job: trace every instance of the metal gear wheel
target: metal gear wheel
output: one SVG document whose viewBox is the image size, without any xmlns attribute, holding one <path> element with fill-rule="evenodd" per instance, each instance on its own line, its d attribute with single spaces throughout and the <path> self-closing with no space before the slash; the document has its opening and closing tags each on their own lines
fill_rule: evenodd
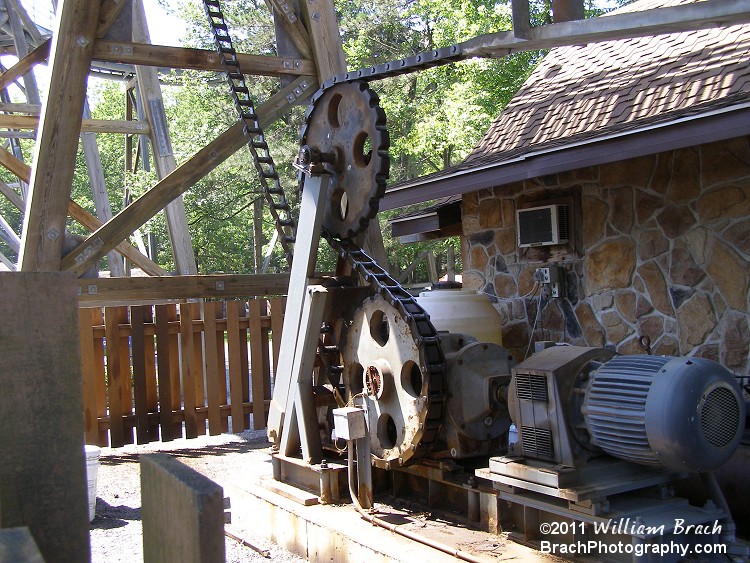
<svg viewBox="0 0 750 563">
<path fill-rule="evenodd" d="M 327 197 L 327 204 L 323 220 L 323 229 L 337 238 L 348 239 L 363 231 L 376 215 L 384 192 L 389 169 L 389 138 L 385 123 L 385 114 L 380 106 L 377 94 L 363 80 L 335 85 L 313 99 L 313 104 L 307 113 L 301 136 L 301 146 L 325 155 L 332 163 L 333 173 Z"/>
<path fill-rule="evenodd" d="M 342 350 L 344 365 L 344 383 L 350 397 L 362 393 L 366 409 L 374 465 L 388 469 L 403 465 L 418 458 L 428 447 L 423 442 L 430 424 L 428 419 L 436 413 L 430 413 L 430 377 L 423 368 L 423 349 L 418 345 L 410 325 L 394 307 L 379 294 L 365 300 L 362 306 L 355 311 Z"/>
</svg>

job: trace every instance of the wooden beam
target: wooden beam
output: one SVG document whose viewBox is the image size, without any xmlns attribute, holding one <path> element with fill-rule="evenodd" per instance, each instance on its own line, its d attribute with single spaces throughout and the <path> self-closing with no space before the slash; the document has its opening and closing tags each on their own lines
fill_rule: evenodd
<svg viewBox="0 0 750 563">
<path fill-rule="evenodd" d="M 113 247 L 117 252 L 128 259 L 150 276 L 167 276 L 169 273 L 143 254 L 126 240 Z M 100 220 L 89 213 L 74 201 L 70 200 L 68 206 L 68 214 L 91 232 L 93 232 L 100 228 L 103 224 Z"/>
<path fill-rule="evenodd" d="M 36 65 L 46 60 L 49 56 L 50 47 L 52 39 L 48 39 L 24 57 L 23 57 L 14 65 L 0 75 L 0 89 L 4 89 L 27 73 Z"/>
<path fill-rule="evenodd" d="M 160 276 L 169 275 L 166 271 L 127 242 L 120 242 L 112 248 L 129 259 L 146 273 L 153 276 Z M 67 207 L 67 213 L 75 220 L 92 232 L 102 227 L 103 223 L 80 206 L 70 198 Z M 28 182 L 31 175 L 31 168 L 15 157 L 7 150 L 0 148 L 0 163 L 23 181 Z M 23 202 L 17 194 L 14 202 L 14 197 L 5 195 L 15 204 L 20 203 L 17 207 L 23 210 Z M 121 241 L 125 240 L 130 233 L 128 233 Z M 9 190 L 14 191 L 5 185 Z"/>
<path fill-rule="evenodd" d="M 516 38 L 527 38 L 531 27 L 530 20 L 529 0 L 512 0 L 512 28 Z"/>
<path fill-rule="evenodd" d="M 65 232 L 66 209 L 70 196 L 78 146 L 77 141 L 81 126 L 83 104 L 98 18 L 99 2 L 87 0 L 59 0 L 57 8 L 58 18 L 50 56 L 51 69 L 48 94 L 43 105 L 42 117 L 33 159 L 35 164 L 29 190 L 23 228 L 23 244 L 19 258 L 20 271 L 59 271 L 62 245 Z"/>
<path fill-rule="evenodd" d="M 95 133 L 82 131 L 80 137 L 90 183 L 92 196 L 98 218 L 105 222 L 112 218 L 112 211 L 96 137 Z M 116 252 L 112 251 L 107 254 L 109 270 L 112 277 L 120 277 L 126 275 L 124 262 Z M 87 99 L 83 111 L 84 121 L 92 117 Z M 88 229 L 92 231 L 96 229 Z"/>
<path fill-rule="evenodd" d="M 28 15 L 28 14 L 18 0 L 6 0 L 6 4 L 13 7 L 25 30 L 31 38 L 31 44 L 36 45 L 40 44 L 42 40 L 42 36 L 36 25 Z"/>
<path fill-rule="evenodd" d="M 0 165 L 2 166 L 15 175 L 24 182 L 28 183 L 31 178 L 31 167 L 16 157 L 8 150 L 0 147 Z"/>
<path fill-rule="evenodd" d="M 95 46 L 93 56 L 95 60 L 137 65 L 223 72 L 223 68 L 218 55 L 215 51 L 189 48 L 136 43 L 129 43 L 98 40 Z M 238 53 L 237 58 L 243 71 L 247 74 L 271 76 L 284 75 L 310 75 L 315 73 L 315 66 L 313 60 L 254 55 Z"/>
<path fill-rule="evenodd" d="M 569 21 L 581 20 L 585 17 L 583 0 L 552 0 L 553 22 L 558 23 Z"/>
<path fill-rule="evenodd" d="M 332 0 L 315 0 L 314 2 L 306 1 L 301 2 L 302 17 L 309 33 L 314 59 L 318 70 L 318 78 L 322 82 L 329 77 L 346 71 L 346 61 L 335 11 Z"/>
<path fill-rule="evenodd" d="M 106 133 L 136 135 L 139 134 L 150 134 L 151 130 L 147 122 L 137 121 L 91 119 L 82 119 L 81 132 L 96 133 Z M 40 117 L 32 115 L 0 114 L 0 128 L 15 129 L 37 130 L 39 125 Z"/>
<path fill-rule="evenodd" d="M 8 16 L 14 44 L 19 58 L 22 59 L 29 54 L 29 45 L 26 39 L 26 31 L 34 41 L 34 35 L 31 29 L 36 30 L 36 40 L 42 40 L 33 23 L 29 19 L 23 7 L 15 0 L 3 0 Z M 23 79 L 25 94 L 28 102 L 33 103 L 40 103 L 40 97 L 35 76 L 27 72 L 23 74 Z M 28 25 L 24 25 L 21 17 L 22 13 L 26 18 Z"/>
<path fill-rule="evenodd" d="M 23 211 L 24 207 L 23 199 L 21 197 L 17 192 L 6 183 L 0 179 L 0 192 L 19 210 Z"/>
<path fill-rule="evenodd" d="M 313 58 L 313 51 L 311 48 L 311 38 L 296 13 L 292 4 L 286 0 L 266 0 L 275 17 L 277 22 L 284 27 L 289 37 L 301 55 L 302 56 L 309 59 Z"/>
<path fill-rule="evenodd" d="M 150 140 L 157 177 L 162 180 L 176 169 L 176 162 L 172 149 L 159 80 L 155 68 L 139 65 L 135 67 L 140 99 L 140 108 L 151 126 Z M 171 199 L 164 209 L 168 233 L 176 269 L 182 275 L 197 274 L 197 267 L 188 225 L 183 199 L 179 196 Z M 143 0 L 133 0 L 132 35 L 134 41 L 146 44 L 151 43 L 143 4 Z"/>
<path fill-rule="evenodd" d="M 93 306 L 105 303 L 152 300 L 178 300 L 200 298 L 228 298 L 273 295 L 283 295 L 287 293 L 290 274 L 261 274 L 241 275 L 237 274 L 145 277 L 100 278 L 96 279 L 86 278 L 78 278 L 79 302 L 81 306 Z"/>
<path fill-rule="evenodd" d="M 90 267 L 108 251 L 161 210 L 167 204 L 183 193 L 247 143 L 242 124 L 237 123 L 202 149 L 172 173 L 160 181 L 152 188 L 91 235 L 88 239 L 62 260 L 62 268 L 74 271 L 80 274 Z M 256 112 L 263 127 L 267 127 L 287 111 L 297 100 L 305 96 L 304 90 L 314 90 L 318 85 L 314 78 L 302 77 L 271 97 L 257 108 Z"/>
<path fill-rule="evenodd" d="M 0 111 L 7 113 L 21 113 L 33 115 L 40 115 L 41 111 L 41 104 L 17 103 L 0 103 Z"/>
<path fill-rule="evenodd" d="M 588 43 L 704 29 L 750 22 L 750 0 L 715 0 L 682 5 L 553 24 L 531 28 L 526 38 L 516 37 L 512 31 L 483 35 L 459 44 L 466 58 L 473 56 L 499 58 L 514 52 L 545 49 L 569 45 L 578 45 Z"/>
<path fill-rule="evenodd" d="M 97 39 L 104 37 L 114 23 L 126 4 L 127 3 L 120 0 L 102 0 L 101 7 L 99 13 L 99 20 L 96 35 Z"/>
</svg>

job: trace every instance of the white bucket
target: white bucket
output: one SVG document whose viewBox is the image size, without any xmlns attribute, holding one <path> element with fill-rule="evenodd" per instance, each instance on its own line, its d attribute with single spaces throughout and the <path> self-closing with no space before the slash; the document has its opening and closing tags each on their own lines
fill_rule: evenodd
<svg viewBox="0 0 750 563">
<path fill-rule="evenodd" d="M 89 522 L 93 521 L 95 516 L 98 468 L 101 448 L 91 445 L 85 445 L 86 468 L 88 492 Z"/>
</svg>

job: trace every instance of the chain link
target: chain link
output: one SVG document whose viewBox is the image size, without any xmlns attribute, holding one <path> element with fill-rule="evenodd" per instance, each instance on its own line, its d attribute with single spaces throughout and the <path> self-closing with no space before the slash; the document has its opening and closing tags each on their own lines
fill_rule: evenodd
<svg viewBox="0 0 750 563">
<path fill-rule="evenodd" d="M 296 223 L 282 185 L 264 133 L 238 60 L 220 4 L 219 0 L 204 0 L 204 6 L 215 41 L 218 53 L 222 62 L 235 106 L 243 123 L 243 131 L 248 140 L 248 146 L 266 199 L 277 230 L 279 234 L 279 239 L 289 264 L 291 264 L 293 253 L 293 245 L 296 235 Z"/>
</svg>

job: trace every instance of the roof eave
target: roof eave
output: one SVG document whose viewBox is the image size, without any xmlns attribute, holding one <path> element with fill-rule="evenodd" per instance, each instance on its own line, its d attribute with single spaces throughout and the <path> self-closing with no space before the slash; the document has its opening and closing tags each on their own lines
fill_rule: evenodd
<svg viewBox="0 0 750 563">
<path fill-rule="evenodd" d="M 708 113 L 650 126 L 598 137 L 537 151 L 532 150 L 515 158 L 461 170 L 433 179 L 426 178 L 387 191 L 381 203 L 380 210 L 387 210 L 493 187 L 552 174 L 634 158 L 662 152 L 750 135 L 750 102 Z"/>
</svg>

